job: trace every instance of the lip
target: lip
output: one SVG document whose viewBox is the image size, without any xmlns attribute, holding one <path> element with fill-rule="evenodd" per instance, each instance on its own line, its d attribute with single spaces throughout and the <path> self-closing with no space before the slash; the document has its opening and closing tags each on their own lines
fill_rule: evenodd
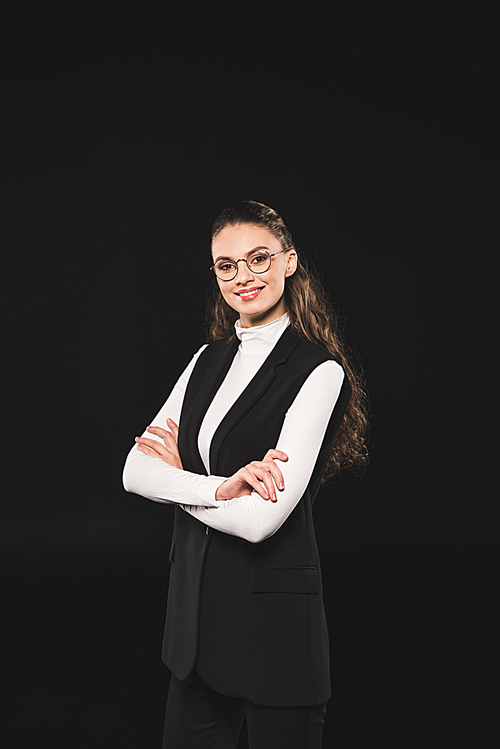
<svg viewBox="0 0 500 749">
<path fill-rule="evenodd" d="M 240 291 L 234 292 L 242 301 L 251 301 L 255 299 L 260 293 L 264 287 L 251 287 L 249 288 L 241 289 Z"/>
</svg>

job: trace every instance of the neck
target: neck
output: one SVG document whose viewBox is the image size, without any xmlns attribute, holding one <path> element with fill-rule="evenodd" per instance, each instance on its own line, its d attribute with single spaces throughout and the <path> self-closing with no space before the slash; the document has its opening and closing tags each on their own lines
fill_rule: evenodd
<svg viewBox="0 0 500 749">
<path fill-rule="evenodd" d="M 267 323 L 250 327 L 244 328 L 239 319 L 235 324 L 235 333 L 240 342 L 239 350 L 242 355 L 249 356 L 268 354 L 289 324 L 288 315 L 285 313 L 282 317 Z"/>
<path fill-rule="evenodd" d="M 287 312 L 286 306 L 283 299 L 282 299 L 273 307 L 263 312 L 257 313 L 254 315 L 241 314 L 240 319 L 241 327 L 248 328 L 267 324 L 279 319 Z"/>
</svg>

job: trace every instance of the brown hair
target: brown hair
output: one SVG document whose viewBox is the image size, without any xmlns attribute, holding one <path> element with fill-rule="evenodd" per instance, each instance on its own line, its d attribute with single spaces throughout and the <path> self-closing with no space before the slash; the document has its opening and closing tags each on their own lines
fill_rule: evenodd
<svg viewBox="0 0 500 749">
<path fill-rule="evenodd" d="M 324 481 L 343 468 L 356 469 L 366 465 L 368 456 L 365 442 L 368 429 L 368 403 L 364 379 L 360 365 L 355 364 L 356 356 L 346 343 L 341 330 L 338 314 L 334 311 L 326 296 L 316 272 L 308 267 L 306 261 L 298 256 L 296 272 L 285 279 L 285 301 L 291 326 L 302 336 L 325 348 L 341 362 L 352 387 L 351 398 L 334 443 L 324 476 Z M 222 211 L 212 226 L 212 241 L 226 226 L 252 225 L 266 227 L 280 242 L 285 251 L 296 250 L 292 237 L 281 217 L 272 208 L 254 201 L 242 201 Z M 209 290 L 207 311 L 208 340 L 228 339 L 234 336 L 234 326 L 239 314 L 226 303 L 216 283 Z"/>
</svg>

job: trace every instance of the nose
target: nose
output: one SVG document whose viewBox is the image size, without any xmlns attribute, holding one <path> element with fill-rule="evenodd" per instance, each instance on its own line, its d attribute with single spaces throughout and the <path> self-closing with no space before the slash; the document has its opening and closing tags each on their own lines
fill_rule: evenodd
<svg viewBox="0 0 500 749">
<path fill-rule="evenodd" d="M 238 273 L 236 278 L 236 282 L 243 285 L 249 280 L 253 280 L 254 276 L 251 272 L 245 260 L 242 259 L 237 261 L 238 267 Z M 240 261 L 242 264 L 241 266 L 239 265 Z"/>
</svg>

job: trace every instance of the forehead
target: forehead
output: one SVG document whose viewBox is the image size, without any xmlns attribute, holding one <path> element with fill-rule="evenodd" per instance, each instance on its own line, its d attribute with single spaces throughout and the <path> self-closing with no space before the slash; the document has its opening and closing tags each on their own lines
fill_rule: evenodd
<svg viewBox="0 0 500 749">
<path fill-rule="evenodd" d="M 223 229 L 215 238 L 212 244 L 212 253 L 214 258 L 221 256 L 237 259 L 244 256 L 249 252 L 256 247 L 266 247 L 272 252 L 279 250 L 280 246 L 279 240 L 266 228 L 257 226 L 247 225 L 229 226 Z"/>
</svg>

